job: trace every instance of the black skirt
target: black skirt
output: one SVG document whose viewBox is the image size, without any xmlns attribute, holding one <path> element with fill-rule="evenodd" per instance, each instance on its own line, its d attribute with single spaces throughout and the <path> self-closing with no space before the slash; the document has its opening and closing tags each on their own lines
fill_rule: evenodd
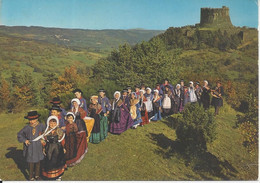
<svg viewBox="0 0 260 183">
<path fill-rule="evenodd" d="M 63 148 L 60 142 L 58 142 L 58 135 L 54 136 L 47 136 L 46 151 L 46 155 L 44 161 L 44 170 L 47 171 L 54 169 L 56 169 L 64 166 L 65 164 L 65 160 Z"/>
</svg>

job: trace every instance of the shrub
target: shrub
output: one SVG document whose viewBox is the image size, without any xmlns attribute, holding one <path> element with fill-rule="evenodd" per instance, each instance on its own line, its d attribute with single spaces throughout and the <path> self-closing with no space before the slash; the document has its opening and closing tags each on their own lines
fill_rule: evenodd
<svg viewBox="0 0 260 183">
<path fill-rule="evenodd" d="M 185 106 L 185 107 L 182 118 L 178 118 L 179 122 L 178 121 L 179 124 L 176 130 L 177 138 L 184 147 L 185 148 L 185 152 L 189 154 L 193 154 L 197 152 L 204 152 L 208 149 L 206 143 L 211 142 L 216 138 L 216 127 L 213 115 L 213 113 L 208 111 L 204 111 L 203 107 L 202 107 L 197 104 L 189 104 Z"/>
<path fill-rule="evenodd" d="M 241 133 L 243 137 L 243 142 L 244 147 L 246 147 L 249 153 L 252 154 L 256 152 L 258 145 L 258 128 L 252 123 L 248 121 L 243 123 L 239 126 L 239 128 Z"/>
</svg>

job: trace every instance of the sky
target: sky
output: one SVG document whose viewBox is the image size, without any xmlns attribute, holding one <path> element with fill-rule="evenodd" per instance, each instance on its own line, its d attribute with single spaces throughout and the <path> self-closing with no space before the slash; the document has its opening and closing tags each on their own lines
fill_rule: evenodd
<svg viewBox="0 0 260 183">
<path fill-rule="evenodd" d="M 230 16 L 232 23 L 236 26 L 258 27 L 258 0 L 0 0 L 0 25 L 13 26 L 35 26 L 52 27 L 69 28 L 92 29 L 133 29 L 138 28 L 158 30 L 165 30 L 170 27 L 179 27 L 187 25 L 194 25 L 200 22 L 200 8 L 204 7 L 219 8 L 226 5 L 230 10 Z"/>
</svg>

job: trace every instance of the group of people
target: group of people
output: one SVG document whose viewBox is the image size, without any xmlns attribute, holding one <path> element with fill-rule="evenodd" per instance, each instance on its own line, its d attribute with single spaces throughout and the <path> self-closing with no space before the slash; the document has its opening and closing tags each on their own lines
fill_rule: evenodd
<svg viewBox="0 0 260 183">
<path fill-rule="evenodd" d="M 120 134 L 130 128 L 135 129 L 139 126 L 141 127 L 153 121 L 161 120 L 161 118 L 172 114 L 182 112 L 188 103 L 203 105 L 204 109 L 208 110 L 210 106 L 210 93 L 212 96 L 212 104 L 215 108 L 215 114 L 219 114 L 219 109 L 223 104 L 223 88 L 220 81 L 217 82 L 217 86 L 212 90 L 205 79 L 202 88 L 198 81 L 195 85 L 191 80 L 188 87 L 184 85 L 184 80 L 181 80 L 175 87 L 169 83 L 168 79 L 165 79 L 163 84 L 156 83 L 156 87 L 152 89 L 143 85 L 140 86 L 136 85 L 134 90 L 129 86 L 121 92 L 118 91 L 114 92 L 114 98 L 110 101 L 106 96 L 106 92 L 103 88 L 99 90 L 99 95 L 95 95 L 91 96 L 89 106 L 82 96 L 83 92 L 79 89 L 74 90 L 75 97 L 71 101 L 70 110 L 67 112 L 61 105 L 60 97 L 56 97 L 51 100 L 52 105 L 45 125 L 38 120 L 40 116 L 37 111 L 29 111 L 25 118 L 29 120 L 29 125 L 25 126 L 22 130 L 17 133 L 18 141 L 24 144 L 24 149 L 23 153 L 29 165 L 29 180 L 39 180 L 42 178 L 60 180 L 62 175 L 67 168 L 75 165 L 83 159 L 88 150 L 88 143 L 90 142 L 95 144 L 99 143 L 105 139 L 109 132 L 113 134 Z"/>
</svg>

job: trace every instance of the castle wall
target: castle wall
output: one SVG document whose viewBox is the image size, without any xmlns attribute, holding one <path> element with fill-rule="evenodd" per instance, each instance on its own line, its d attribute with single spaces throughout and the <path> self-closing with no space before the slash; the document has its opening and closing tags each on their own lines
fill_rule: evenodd
<svg viewBox="0 0 260 183">
<path fill-rule="evenodd" d="M 220 26 L 218 25 L 225 26 L 232 26 L 232 24 L 229 15 L 229 8 L 228 8 L 224 6 L 221 8 L 201 8 L 200 26 Z"/>
</svg>

